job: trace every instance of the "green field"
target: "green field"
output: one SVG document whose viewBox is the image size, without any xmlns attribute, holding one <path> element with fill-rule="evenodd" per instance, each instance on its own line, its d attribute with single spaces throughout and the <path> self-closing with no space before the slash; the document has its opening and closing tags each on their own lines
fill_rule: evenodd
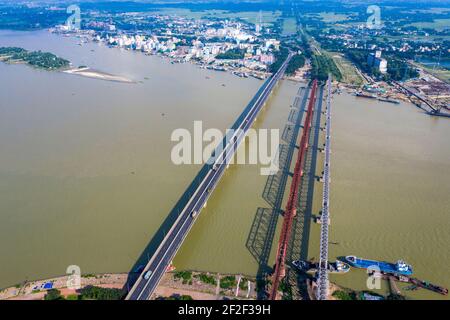
<svg viewBox="0 0 450 320">
<path fill-rule="evenodd" d="M 296 20 L 295 18 L 287 18 L 283 20 L 283 29 L 282 33 L 285 35 L 296 33 L 297 29 L 297 25 Z"/>
<path fill-rule="evenodd" d="M 450 27 L 450 19 L 435 19 L 434 22 L 420 22 L 408 24 L 408 26 L 413 26 L 419 28 L 431 28 L 436 30 L 441 31 L 445 29 Z"/>
<path fill-rule="evenodd" d="M 331 12 L 322 12 L 319 14 L 323 22 L 328 23 L 334 23 L 340 21 L 344 21 L 348 19 L 349 19 L 349 15 L 345 14 L 338 14 Z"/>
<path fill-rule="evenodd" d="M 357 71 L 355 66 L 349 61 L 340 53 L 331 52 L 327 52 L 328 55 L 333 58 L 333 59 L 340 71 L 342 75 L 342 82 L 350 84 L 358 85 L 362 85 L 364 82 L 363 78 L 360 75 Z"/>
<path fill-rule="evenodd" d="M 411 12 L 416 13 L 414 12 L 421 13 L 437 13 L 435 14 L 450 12 L 450 8 L 439 8 L 433 7 L 435 8 L 430 8 L 415 10 L 408 11 L 406 12 Z"/>
<path fill-rule="evenodd" d="M 191 11 L 190 9 L 174 8 L 163 8 L 155 12 L 162 14 L 183 16 L 188 18 L 195 19 L 199 19 L 203 17 L 212 17 L 224 19 L 234 19 L 239 18 L 248 22 L 255 24 L 259 19 L 259 11 L 246 12 L 233 12 L 222 10 Z M 281 15 L 281 11 L 261 11 L 263 25 L 270 24 L 274 23 Z"/>
<path fill-rule="evenodd" d="M 188 9 L 178 8 L 162 8 L 156 11 L 155 12 L 155 13 L 167 15 L 174 15 L 181 16 L 192 19 L 199 19 L 207 13 L 203 11 L 192 11 Z"/>
<path fill-rule="evenodd" d="M 247 21 L 251 23 L 255 23 L 258 22 L 259 16 L 259 12 L 233 12 L 222 11 L 222 12 L 217 14 L 216 16 L 220 18 L 239 18 Z M 270 24 L 274 23 L 281 15 L 281 11 L 261 11 L 262 21 L 263 25 Z"/>
</svg>

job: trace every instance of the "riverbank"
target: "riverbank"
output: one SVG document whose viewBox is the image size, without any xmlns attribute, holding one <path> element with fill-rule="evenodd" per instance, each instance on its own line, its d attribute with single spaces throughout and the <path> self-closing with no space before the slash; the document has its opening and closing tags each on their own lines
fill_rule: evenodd
<svg viewBox="0 0 450 320">
<path fill-rule="evenodd" d="M 111 49 L 119 49 L 127 51 L 139 52 L 147 56 L 157 56 L 168 60 L 172 64 L 190 63 L 204 69 L 230 73 L 238 77 L 245 78 L 251 77 L 260 80 L 264 80 L 270 77 L 272 73 L 268 71 L 267 65 L 254 61 L 250 63 L 242 63 L 242 59 L 211 59 L 203 60 L 192 56 L 186 52 L 180 55 L 177 51 L 165 52 L 150 50 L 137 49 L 131 46 L 122 46 L 116 43 L 111 43 L 105 38 L 101 38 L 90 30 L 71 32 L 63 32 L 53 29 L 49 29 L 50 33 L 79 40 L 78 46 L 83 46 L 88 43 L 94 43 L 101 44 Z"/>
<path fill-rule="evenodd" d="M 186 271 L 175 271 L 166 273 L 154 294 L 153 299 L 168 299 L 180 296 L 189 296 L 193 299 L 198 300 L 248 299 L 256 299 L 256 282 L 253 278 L 241 275 L 212 273 L 208 272 Z M 80 295 L 81 289 L 91 286 L 103 288 L 123 290 L 125 296 L 127 285 L 128 273 L 106 273 L 104 274 L 87 274 L 81 276 L 81 283 L 79 289 L 72 289 L 68 287 L 71 282 L 70 276 L 62 276 L 42 280 L 26 281 L 20 284 L 0 290 L 0 300 L 43 300 L 48 291 L 56 288 L 65 299 Z"/>
<path fill-rule="evenodd" d="M 77 290 L 68 288 L 69 280 L 69 276 L 61 276 L 42 280 L 26 281 L 11 287 L 0 290 L 0 300 L 43 300 L 48 289 L 56 289 L 60 290 L 62 295 L 66 296 L 70 295 L 77 294 Z M 95 286 L 107 288 L 113 288 L 122 289 L 124 286 L 128 277 L 128 273 L 120 273 L 118 274 L 110 273 L 105 274 L 87 275 L 81 275 L 81 288 L 88 286 Z"/>
<path fill-rule="evenodd" d="M 377 99 L 384 103 L 390 103 L 399 104 L 401 101 L 410 103 L 423 110 L 430 115 L 450 117 L 450 111 L 448 107 L 450 101 L 450 85 L 444 81 L 436 77 L 425 69 L 416 64 L 412 64 L 419 69 L 419 77 L 400 82 L 394 81 L 389 82 L 383 81 L 377 81 L 369 75 L 364 73 L 356 67 L 354 68 L 363 76 L 367 83 L 363 85 L 358 85 L 341 82 L 339 82 L 337 93 L 339 94 L 345 88 L 347 92 L 360 97 L 372 99 Z"/>
<path fill-rule="evenodd" d="M 172 271 L 164 275 L 152 298 L 158 300 L 177 299 L 184 298 L 196 300 L 223 300 L 230 299 L 257 300 L 257 287 L 255 278 L 236 274 L 224 274 L 194 271 Z M 63 299 L 72 300 L 80 300 L 83 289 L 94 287 L 106 289 L 120 289 L 124 298 L 126 293 L 128 273 L 106 273 L 104 274 L 87 274 L 81 276 L 81 284 L 79 289 L 67 288 L 70 283 L 70 276 L 62 276 L 41 280 L 29 281 L 7 288 L 0 290 L 0 300 L 44 300 L 49 290 L 57 290 Z M 384 300 L 384 296 L 367 291 L 356 291 L 330 283 L 328 300 L 364 300 L 375 296 Z M 307 278 L 308 296 L 301 298 L 305 300 L 315 300 L 316 283 Z"/>
</svg>

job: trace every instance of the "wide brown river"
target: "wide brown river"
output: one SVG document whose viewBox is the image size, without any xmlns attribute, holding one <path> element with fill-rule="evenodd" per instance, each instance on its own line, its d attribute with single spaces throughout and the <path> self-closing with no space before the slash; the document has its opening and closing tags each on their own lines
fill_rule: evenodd
<svg viewBox="0 0 450 320">
<path fill-rule="evenodd" d="M 0 288 L 24 281 L 64 274 L 68 265 L 79 265 L 83 273 L 129 271 L 199 169 L 198 165 L 174 165 L 169 157 L 174 143 L 169 139 L 173 130 L 179 128 L 193 129 L 193 120 L 203 120 L 203 127 L 223 130 L 231 125 L 261 85 L 263 81 L 239 78 L 228 73 L 204 70 L 190 64 L 171 64 L 168 60 L 90 43 L 79 47 L 78 40 L 40 32 L 19 32 L 1 31 L 0 46 L 19 46 L 28 49 L 50 51 L 71 61 L 75 66 L 83 65 L 136 80 L 136 84 L 117 83 L 54 72 L 39 71 L 23 65 L 0 64 Z M 331 257 L 353 254 L 363 257 L 391 261 L 402 258 L 414 266 L 416 277 L 450 287 L 450 139 L 450 119 L 429 118 L 410 104 L 395 105 L 364 100 L 344 94 L 335 96 L 333 102 L 331 212 L 331 241 L 339 243 L 330 247 Z M 258 207 L 267 207 L 262 194 L 267 177 L 260 175 L 259 165 L 233 165 L 227 172 L 194 226 L 174 261 L 175 267 L 255 275 L 258 265 L 245 246 Z M 283 128 L 300 84 L 284 81 L 277 88 L 255 124 L 256 128 Z M 364 271 L 354 270 L 347 274 L 331 278 L 343 286 L 361 289 L 365 287 Z M 319 226 L 312 224 L 308 256 L 318 257 Z M 415 298 L 441 298 L 435 294 L 420 291 L 405 293 Z M 314 210 L 319 212 L 321 184 L 316 184 Z M 319 171 L 323 159 L 319 156 Z"/>
</svg>

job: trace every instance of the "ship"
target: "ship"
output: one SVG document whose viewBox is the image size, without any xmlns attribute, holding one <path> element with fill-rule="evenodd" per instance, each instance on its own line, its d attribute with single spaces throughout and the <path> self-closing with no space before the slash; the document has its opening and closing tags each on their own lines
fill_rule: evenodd
<svg viewBox="0 0 450 320">
<path fill-rule="evenodd" d="M 355 92 L 355 96 L 360 97 L 372 99 L 376 99 L 377 97 L 374 95 L 365 94 L 361 92 L 357 92 L 356 94 Z"/>
<path fill-rule="evenodd" d="M 319 268 L 319 264 L 315 262 L 310 261 L 298 260 L 297 260 L 292 262 L 292 263 L 298 270 L 309 273 L 313 273 L 317 272 Z M 328 271 L 331 273 L 345 273 L 349 271 L 350 267 L 347 263 L 337 260 L 334 262 L 329 262 L 328 265 Z"/>
<path fill-rule="evenodd" d="M 346 256 L 345 258 L 346 262 L 350 264 L 352 267 L 359 268 L 376 270 L 377 267 L 380 272 L 402 275 L 411 275 L 413 272 L 412 267 L 402 260 L 398 260 L 396 263 L 392 263 L 381 261 L 371 260 L 355 257 L 357 256 Z"/>
<path fill-rule="evenodd" d="M 211 68 L 216 71 L 227 71 L 227 69 L 223 67 L 219 67 L 218 66 Z"/>
<path fill-rule="evenodd" d="M 250 74 L 251 76 L 259 80 L 265 80 L 265 77 L 254 74 Z"/>
<path fill-rule="evenodd" d="M 446 117 L 450 117 L 450 113 L 445 113 L 438 111 L 427 111 L 426 113 L 429 115 L 435 116 Z"/>
<path fill-rule="evenodd" d="M 396 100 L 387 98 L 378 98 L 379 101 L 386 102 L 390 103 L 399 104 L 400 102 Z"/>
<path fill-rule="evenodd" d="M 247 73 L 234 71 L 233 74 L 239 77 L 248 78 L 248 74 Z"/>
<path fill-rule="evenodd" d="M 403 289 L 408 291 L 413 290 L 417 290 L 420 288 L 422 288 L 445 296 L 448 295 L 448 289 L 442 286 L 430 283 L 430 282 L 422 280 L 408 276 L 400 275 L 396 275 L 382 274 L 382 278 L 387 280 L 392 279 L 396 281 L 406 283 L 410 283 L 411 285 Z"/>
</svg>

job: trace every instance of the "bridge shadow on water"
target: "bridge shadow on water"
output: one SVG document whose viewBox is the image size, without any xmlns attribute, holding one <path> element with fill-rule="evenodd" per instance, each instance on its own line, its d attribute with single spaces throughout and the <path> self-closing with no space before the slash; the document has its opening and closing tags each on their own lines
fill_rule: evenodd
<svg viewBox="0 0 450 320">
<path fill-rule="evenodd" d="M 309 88 L 301 87 L 298 92 L 298 96 L 294 100 L 293 107 L 290 112 L 288 117 L 288 121 L 282 135 L 282 140 L 286 142 L 279 145 L 279 171 L 274 175 L 269 176 L 265 185 L 262 196 L 265 201 L 270 205 L 270 209 L 258 207 L 247 239 L 246 246 L 258 264 L 257 277 L 257 286 L 258 298 L 262 299 L 266 298 L 266 276 L 272 272 L 273 267 L 269 265 L 269 260 L 272 249 L 273 243 L 278 221 L 279 215 L 283 213 L 282 205 L 288 179 L 292 175 L 290 169 L 294 152 L 297 147 L 296 142 L 301 126 L 302 119 L 305 112 L 305 106 L 308 98 Z"/>
<path fill-rule="evenodd" d="M 191 183 L 182 195 L 149 242 L 129 271 L 127 281 L 123 289 L 124 291 L 128 292 L 131 288 L 141 273 L 143 268 L 155 252 L 163 240 L 168 231 L 173 225 L 193 194 L 212 167 L 210 164 L 205 164 L 196 175 Z M 234 123 L 230 128 L 235 129 L 239 128 L 240 124 L 259 96 L 268 84 L 270 78 L 268 78 L 242 112 Z M 212 154 L 212 157 L 217 151 L 221 149 L 220 144 Z M 225 136 L 222 142 L 222 146 L 225 146 L 226 142 L 226 138 Z"/>
<path fill-rule="evenodd" d="M 305 88 L 300 88 L 288 118 L 288 123 L 285 128 L 282 137 L 286 144 L 279 144 L 280 159 L 279 166 L 280 170 L 274 175 L 268 177 L 262 196 L 270 206 L 270 208 L 258 208 L 248 236 L 246 246 L 258 264 L 257 278 L 258 286 L 258 298 L 262 299 L 266 298 L 266 277 L 273 272 L 273 266 L 269 265 L 269 260 L 274 240 L 279 214 L 283 214 L 283 198 L 286 192 L 288 177 L 292 175 L 290 169 L 292 162 L 294 151 L 298 146 L 296 145 L 308 99 L 309 89 Z M 310 135 L 309 144 L 304 167 L 304 175 L 300 187 L 297 214 L 293 222 L 292 231 L 286 256 L 288 267 L 293 260 L 307 259 L 314 190 L 314 183 L 317 178 L 315 173 L 316 167 L 320 128 L 320 121 L 322 109 L 323 87 L 319 87 Z M 302 298 L 308 297 L 305 281 L 310 276 L 296 272 L 287 267 L 285 281 L 295 285 Z"/>
<path fill-rule="evenodd" d="M 305 161 L 303 178 L 300 185 L 299 198 L 297 205 L 297 214 L 293 221 L 291 236 L 286 255 L 287 264 L 290 265 L 292 261 L 300 259 L 305 261 L 308 257 L 308 252 L 312 213 L 314 190 L 314 185 L 317 178 L 315 173 L 317 162 L 317 155 L 319 148 L 320 123 L 323 99 L 323 86 L 319 86 L 318 92 L 311 130 L 311 134 L 309 138 L 309 146 Z M 289 267 L 286 272 L 286 280 L 288 283 L 295 284 L 302 298 L 308 297 L 305 280 L 308 276 L 295 271 Z"/>
</svg>

